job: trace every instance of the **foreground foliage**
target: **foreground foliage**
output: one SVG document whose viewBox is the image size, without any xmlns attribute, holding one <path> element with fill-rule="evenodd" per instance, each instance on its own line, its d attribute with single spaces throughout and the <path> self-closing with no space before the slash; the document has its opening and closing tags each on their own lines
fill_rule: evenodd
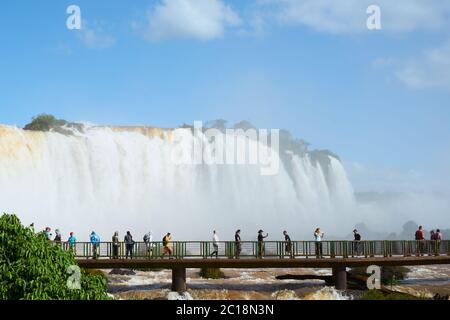
<svg viewBox="0 0 450 320">
<path fill-rule="evenodd" d="M 80 281 L 81 289 L 71 290 L 67 284 L 70 276 L 67 272 L 67 267 L 76 265 L 73 254 L 65 251 L 60 247 L 47 241 L 43 234 L 35 234 L 31 228 L 25 228 L 16 216 L 4 214 L 0 219 L 0 300 L 88 300 L 107 299 L 105 278 L 99 275 L 90 275 L 82 270 Z"/>
</svg>

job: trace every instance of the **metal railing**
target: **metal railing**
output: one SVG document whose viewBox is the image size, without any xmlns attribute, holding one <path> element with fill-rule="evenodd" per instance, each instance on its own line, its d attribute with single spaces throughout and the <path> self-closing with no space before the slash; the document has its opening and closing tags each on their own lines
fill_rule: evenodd
<svg viewBox="0 0 450 320">
<path fill-rule="evenodd" d="M 137 242 L 128 248 L 133 250 L 127 254 L 127 246 L 124 242 L 114 246 L 112 242 L 102 242 L 96 246 L 86 242 L 79 242 L 72 246 L 67 242 L 60 244 L 65 250 L 73 252 L 76 258 L 123 259 L 129 258 L 138 259 L 154 259 L 171 257 L 176 259 L 193 258 L 226 258 L 230 259 L 237 258 L 260 258 L 264 257 L 271 258 L 347 258 L 358 257 L 362 258 L 379 257 L 403 257 L 429 255 L 450 255 L 450 240 L 444 241 L 362 241 L 358 242 L 350 241 L 324 241 L 320 242 L 310 241 L 275 242 L 269 241 L 261 243 L 257 242 L 219 242 L 217 255 L 211 256 L 214 250 L 213 242 L 209 241 L 183 241 L 171 242 L 168 248 L 164 246 L 162 242 L 153 242 L 149 243 Z"/>
</svg>

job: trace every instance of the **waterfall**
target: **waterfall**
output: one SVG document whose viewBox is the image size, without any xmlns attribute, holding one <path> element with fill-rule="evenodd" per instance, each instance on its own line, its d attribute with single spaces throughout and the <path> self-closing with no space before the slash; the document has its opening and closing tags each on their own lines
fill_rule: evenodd
<svg viewBox="0 0 450 320">
<path fill-rule="evenodd" d="M 319 226 L 329 234 L 347 232 L 360 220 L 353 216 L 353 190 L 341 162 L 333 156 L 326 156 L 324 161 L 319 161 L 307 153 L 302 155 L 290 154 L 281 147 L 282 158 L 278 175 L 262 176 L 258 165 L 180 165 L 173 162 L 171 157 L 174 147 L 172 131 L 151 128 L 101 127 L 86 127 L 83 133 L 75 132 L 72 136 L 51 132 L 31 132 L 8 126 L 0 126 L 0 210 L 18 215 L 25 224 L 35 223 L 37 230 L 48 226 L 61 229 L 64 236 L 73 230 L 80 240 L 86 240 L 91 231 L 95 230 L 104 241 L 109 241 L 114 231 L 131 231 L 139 242 L 145 232 L 153 231 L 157 240 L 167 232 L 171 232 L 176 240 L 193 240 L 210 239 L 212 230 L 217 230 L 222 241 L 232 239 L 235 229 L 242 229 L 243 239 L 254 240 L 259 229 L 269 232 L 269 240 L 281 240 L 283 231 L 287 229 L 293 237 L 310 239 L 315 228 Z"/>
</svg>

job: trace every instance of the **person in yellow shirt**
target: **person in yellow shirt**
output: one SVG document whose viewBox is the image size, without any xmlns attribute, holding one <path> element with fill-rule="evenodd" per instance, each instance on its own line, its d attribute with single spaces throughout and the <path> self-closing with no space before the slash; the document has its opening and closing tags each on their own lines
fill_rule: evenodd
<svg viewBox="0 0 450 320">
<path fill-rule="evenodd" d="M 173 249 L 170 245 L 172 239 L 171 234 L 172 233 L 167 233 L 167 234 L 163 239 L 163 258 L 168 252 L 170 258 L 173 254 Z"/>
</svg>

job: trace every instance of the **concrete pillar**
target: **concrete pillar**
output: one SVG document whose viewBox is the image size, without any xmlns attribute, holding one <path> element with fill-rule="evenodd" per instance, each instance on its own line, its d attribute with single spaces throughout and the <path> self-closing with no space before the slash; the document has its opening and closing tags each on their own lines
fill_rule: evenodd
<svg viewBox="0 0 450 320">
<path fill-rule="evenodd" d="M 186 292 L 187 291 L 186 280 L 186 269 L 184 268 L 174 268 L 176 269 L 172 269 L 172 291 L 180 293 Z"/>
<path fill-rule="evenodd" d="M 347 288 L 347 276 L 346 267 L 334 267 L 333 270 L 333 281 L 336 289 L 339 290 L 346 290 Z"/>
</svg>

